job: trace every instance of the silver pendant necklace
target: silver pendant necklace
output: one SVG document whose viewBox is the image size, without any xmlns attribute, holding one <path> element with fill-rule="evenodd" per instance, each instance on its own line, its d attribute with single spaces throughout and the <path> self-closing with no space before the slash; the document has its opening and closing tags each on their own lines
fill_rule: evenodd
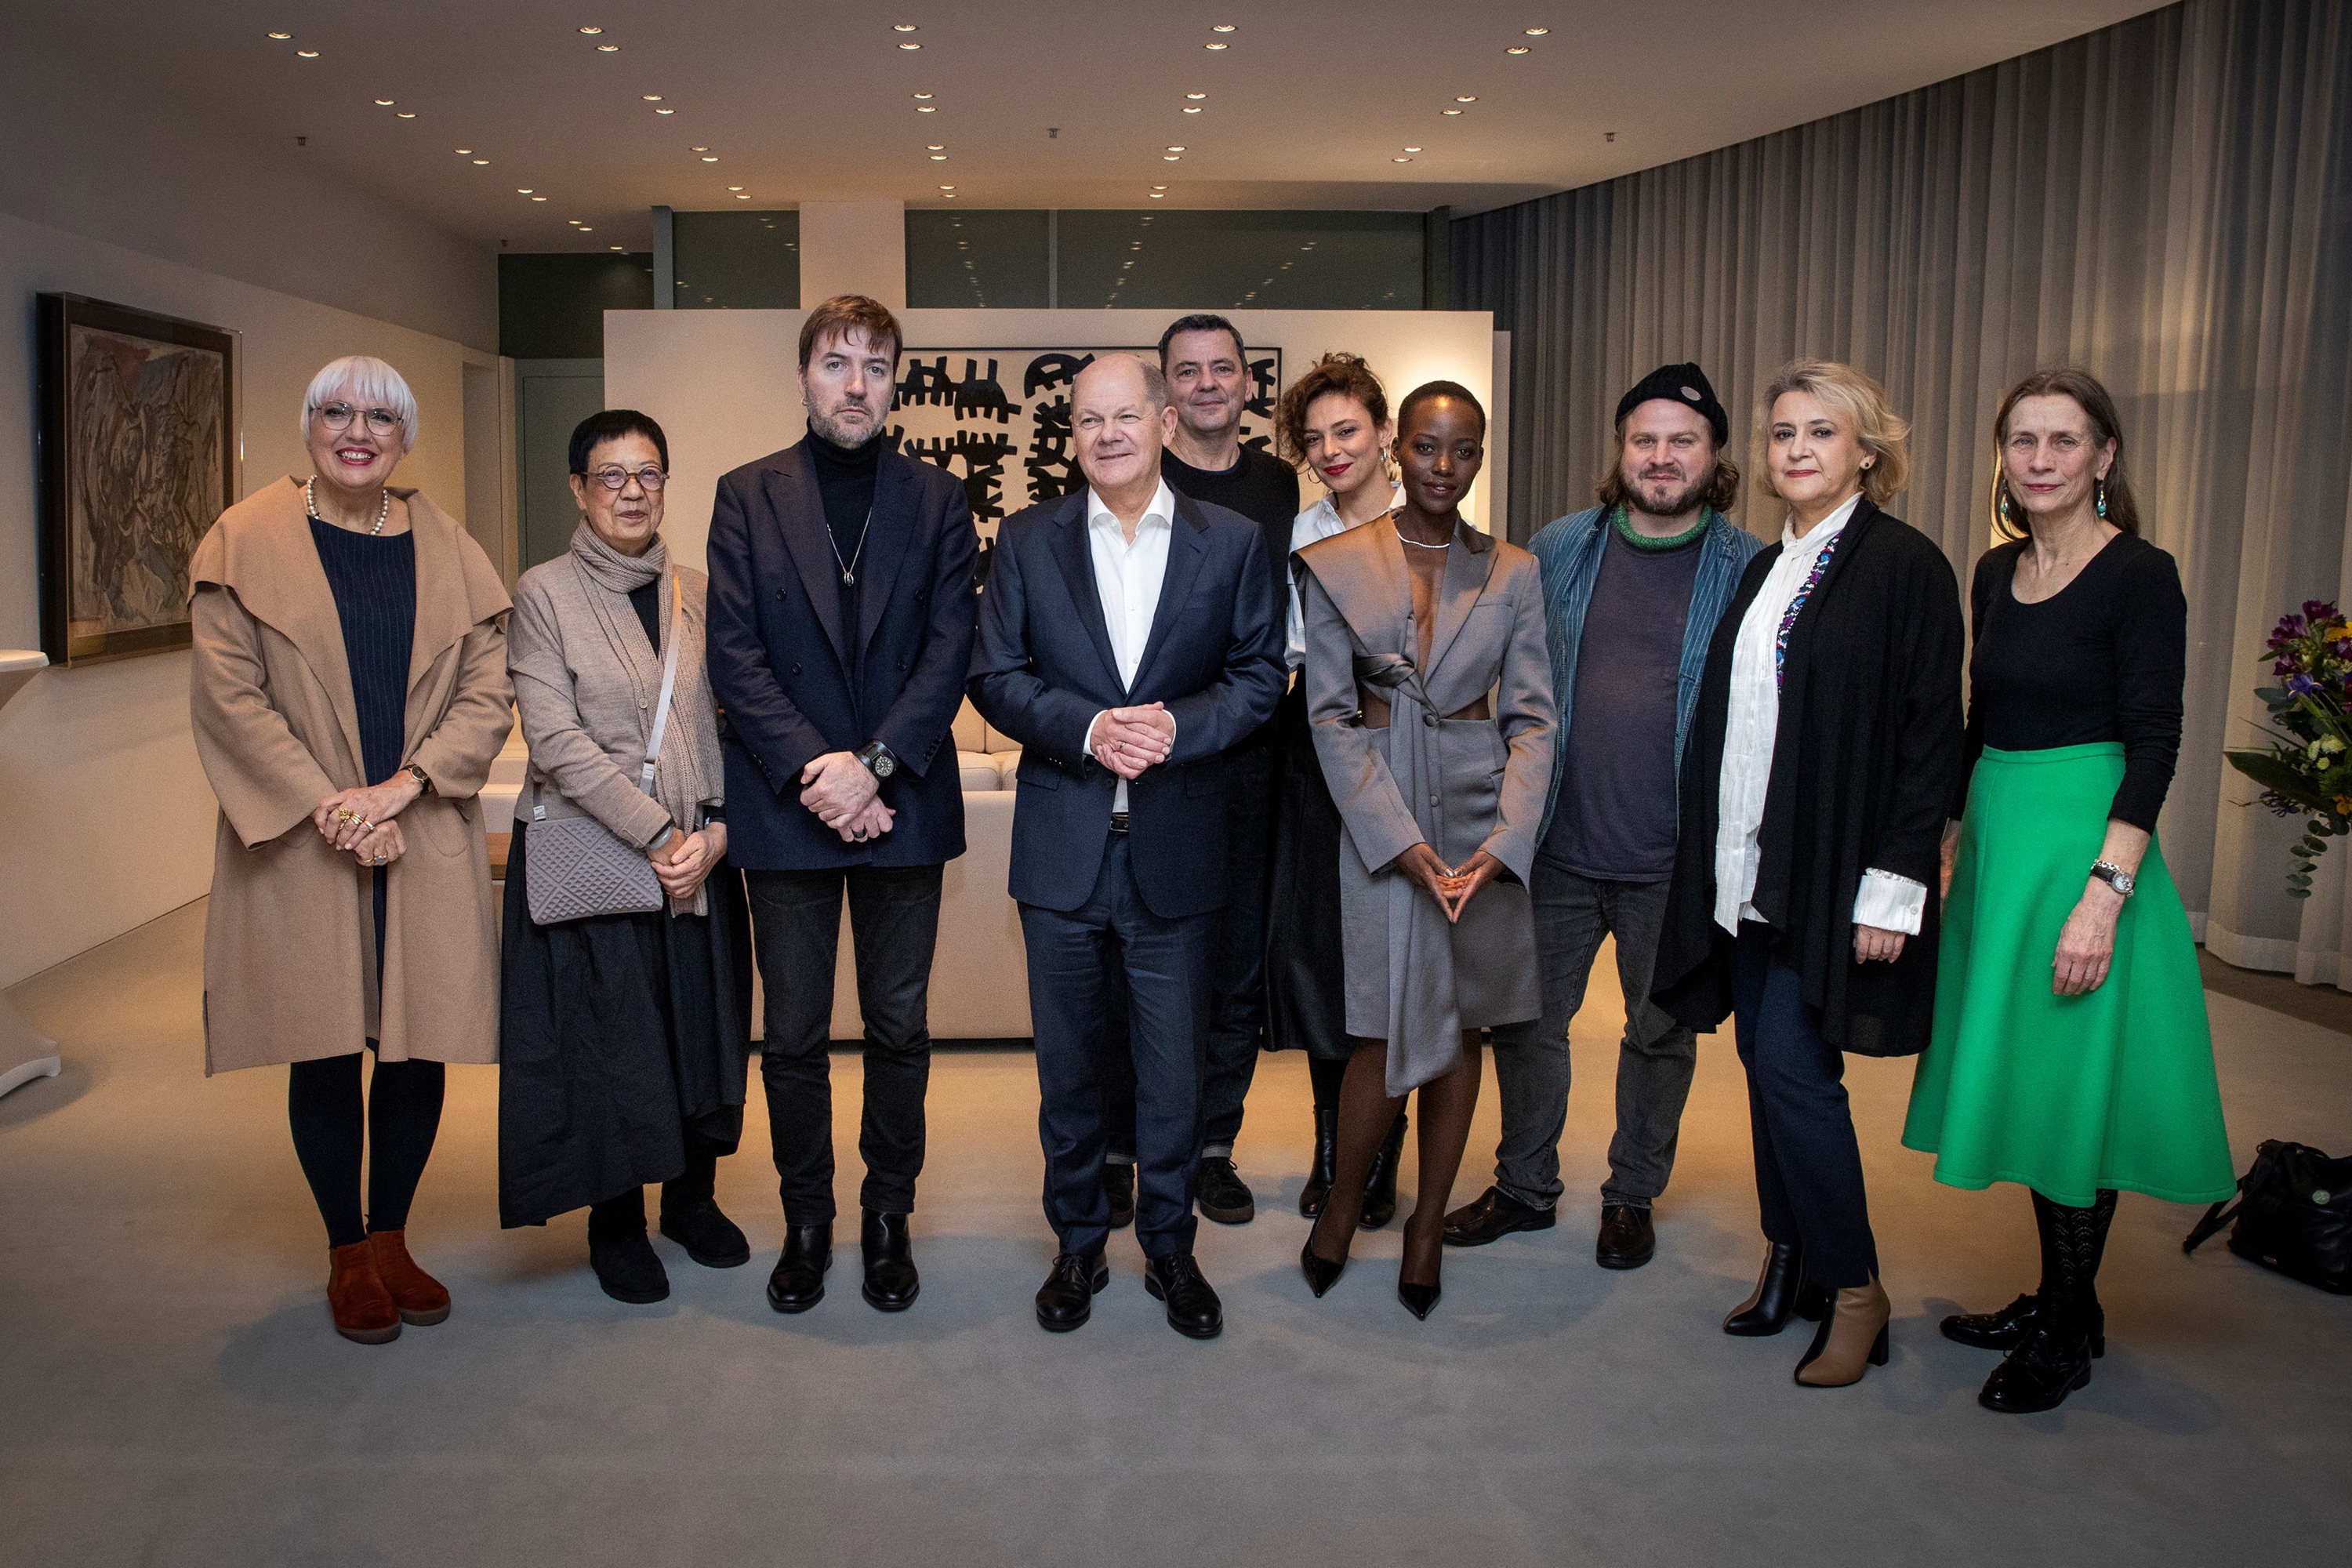
<svg viewBox="0 0 2352 1568">
<path fill-rule="evenodd" d="M 852 554 L 846 563 L 843 562 L 830 527 L 826 531 L 829 544 L 835 556 L 843 586 L 855 588 L 856 581 L 856 570 L 870 529 L 874 505 L 869 502 L 869 509 Z"/>
<path fill-rule="evenodd" d="M 370 537 L 380 537 L 388 519 L 389 493 L 388 489 L 383 491 L 378 519 L 368 531 Z M 306 511 L 309 517 L 324 524 L 328 521 L 316 510 L 313 490 L 315 476 L 304 483 Z M 329 522 L 328 526 L 339 526 Z"/>
</svg>

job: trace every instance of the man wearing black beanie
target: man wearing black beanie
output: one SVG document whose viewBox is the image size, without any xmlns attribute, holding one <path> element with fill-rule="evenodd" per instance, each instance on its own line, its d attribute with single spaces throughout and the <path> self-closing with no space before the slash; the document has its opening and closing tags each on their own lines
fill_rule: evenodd
<svg viewBox="0 0 2352 1568">
<path fill-rule="evenodd" d="M 1728 418 L 1699 366 L 1682 363 L 1657 368 L 1624 395 L 1616 409 L 1616 451 L 1598 487 L 1599 506 L 1550 523 L 1529 544 L 1542 568 L 1559 720 L 1552 780 L 1532 882 L 1544 1007 L 1538 1025 L 1494 1030 L 1494 1059 L 1504 1119 L 1495 1186 L 1445 1220 L 1448 1245 L 1478 1246 L 1516 1231 L 1551 1228 L 1561 1193 L 1558 1152 L 1571 1079 L 1567 1034 L 1603 936 L 1613 935 L 1627 1011 L 1616 1076 L 1617 1121 L 1595 1257 L 1602 1268 L 1636 1268 L 1655 1251 L 1649 1205 L 1666 1186 L 1696 1059 L 1696 1037 L 1648 1000 L 1678 833 L 1675 780 L 1708 642 L 1759 541 L 1722 515 L 1737 500 L 1738 470 L 1721 455 L 1729 439 Z"/>
</svg>

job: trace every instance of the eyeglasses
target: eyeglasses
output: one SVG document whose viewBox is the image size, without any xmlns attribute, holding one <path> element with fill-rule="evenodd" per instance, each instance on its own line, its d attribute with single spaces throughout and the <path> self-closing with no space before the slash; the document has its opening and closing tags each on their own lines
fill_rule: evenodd
<svg viewBox="0 0 2352 1568">
<path fill-rule="evenodd" d="M 666 479 L 665 472 L 657 467 L 650 466 L 632 470 L 614 464 L 594 470 L 592 477 L 604 488 L 614 491 L 621 490 L 633 477 L 646 492 L 657 492 L 663 489 Z"/>
<path fill-rule="evenodd" d="M 401 416 L 391 410 L 377 406 L 361 412 L 346 403 L 336 401 L 315 406 L 313 411 L 331 432 L 339 433 L 345 431 L 356 418 L 363 418 L 369 431 L 379 437 L 389 436 L 401 426 Z"/>
</svg>

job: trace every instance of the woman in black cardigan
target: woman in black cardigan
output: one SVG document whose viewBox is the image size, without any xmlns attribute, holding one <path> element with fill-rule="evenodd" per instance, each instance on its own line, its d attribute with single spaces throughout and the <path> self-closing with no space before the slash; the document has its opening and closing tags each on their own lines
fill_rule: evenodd
<svg viewBox="0 0 2352 1568">
<path fill-rule="evenodd" d="M 1909 1056 L 1927 1046 L 1933 1017 L 1940 833 L 1962 768 L 1961 619 L 1955 574 L 1938 546 L 1878 507 L 1904 487 L 1906 426 L 1873 380 L 1841 363 L 1796 362 L 1764 392 L 1756 437 L 1761 489 L 1790 509 L 1780 543 L 1753 559 L 1713 640 L 1686 752 L 1678 856 L 1656 970 L 1656 999 L 1684 1025 L 1711 1030 L 1730 1014 L 1748 1081 L 1759 1205 L 1769 1252 L 1756 1290 L 1724 1323 L 1727 1333 L 1775 1335 L 1794 1311 L 1822 1323 L 1795 1378 L 1808 1387 L 1849 1385 L 1885 1359 L 1889 1301 L 1879 1282 L 1860 1158 L 1843 1079 L 1843 1052 Z"/>
</svg>

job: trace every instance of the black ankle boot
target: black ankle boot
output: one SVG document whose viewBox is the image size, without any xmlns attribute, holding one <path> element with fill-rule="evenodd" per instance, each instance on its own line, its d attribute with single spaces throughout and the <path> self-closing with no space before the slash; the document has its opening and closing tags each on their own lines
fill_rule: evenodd
<svg viewBox="0 0 2352 1568">
<path fill-rule="evenodd" d="M 1315 1144 L 1310 1173 L 1299 1195 L 1298 1209 L 1303 1216 L 1312 1218 L 1320 1215 L 1336 1173 L 1336 1142 L 1337 1109 L 1317 1108 L 1314 1112 L 1315 1129 Z"/>
<path fill-rule="evenodd" d="M 1391 1221 L 1396 1213 L 1398 1174 L 1408 1121 L 1405 1112 L 1402 1109 L 1376 1155 L 1367 1176 L 1360 1229 L 1378 1229 Z"/>
<path fill-rule="evenodd" d="M 804 1226 L 788 1224 L 783 1249 L 765 1290 L 771 1306 L 780 1313 L 797 1313 L 816 1306 L 824 1294 L 824 1274 L 831 1262 L 831 1223 Z"/>
<path fill-rule="evenodd" d="M 1827 1317 L 1829 1306 L 1827 1292 L 1804 1279 L 1802 1249 L 1799 1243 L 1769 1243 L 1768 1256 L 1755 1289 L 1723 1322 L 1723 1332 L 1740 1337 L 1764 1337 L 1781 1333 L 1792 1315 L 1818 1323 Z"/>
<path fill-rule="evenodd" d="M 862 1210 L 861 1249 L 864 1275 L 862 1293 L 866 1300 L 878 1310 L 893 1312 L 906 1310 L 918 1298 L 920 1277 L 912 1260 L 908 1215 Z"/>
<path fill-rule="evenodd" d="M 683 1247 L 694 1262 L 707 1268 L 733 1268 L 748 1263 L 751 1252 L 745 1234 L 718 1208 L 714 1198 L 717 1155 L 690 1156 L 685 1173 L 663 1184 L 660 1204 L 659 1233 Z"/>
<path fill-rule="evenodd" d="M 649 1304 L 667 1299 L 670 1288 L 664 1267 L 647 1238 L 641 1190 L 633 1189 L 618 1197 L 591 1206 L 588 1226 L 590 1262 L 603 1289 L 609 1297 L 628 1304 Z"/>
</svg>

